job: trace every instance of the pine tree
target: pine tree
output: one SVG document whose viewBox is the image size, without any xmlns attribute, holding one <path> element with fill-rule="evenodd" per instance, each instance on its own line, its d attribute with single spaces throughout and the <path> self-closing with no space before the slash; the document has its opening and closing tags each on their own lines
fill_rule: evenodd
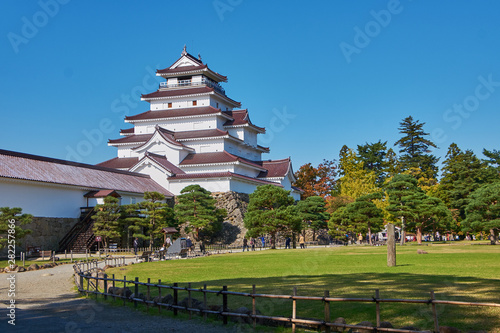
<svg viewBox="0 0 500 333">
<path fill-rule="evenodd" d="M 490 231 L 490 240 L 492 245 L 496 244 L 500 227 L 500 182 L 496 182 L 491 184 L 487 184 L 481 187 L 472 193 L 470 197 L 470 201 L 466 207 L 466 218 L 463 222 L 463 229 L 465 232 L 474 231 Z"/>
<path fill-rule="evenodd" d="M 437 169 L 436 165 L 439 159 L 430 154 L 430 147 L 438 148 L 432 141 L 425 138 L 430 134 L 423 130 L 424 123 L 420 123 L 418 120 L 414 121 L 412 115 L 402 120 L 398 129 L 404 136 L 395 143 L 394 146 L 399 146 L 401 155 L 399 160 L 402 171 L 412 168 L 419 168 L 426 174 L 428 178 L 436 178 L 438 169 Z"/>
<path fill-rule="evenodd" d="M 327 221 L 330 215 L 325 212 L 325 202 L 323 198 L 319 196 L 313 196 L 300 201 L 297 204 L 297 209 L 302 220 L 304 227 L 310 228 L 313 232 L 313 242 L 315 239 L 315 234 L 318 230 L 327 228 Z"/>
<path fill-rule="evenodd" d="M 294 203 L 294 199 L 290 195 L 290 191 L 285 190 L 277 186 L 271 185 L 262 185 L 257 188 L 250 196 L 247 212 L 244 218 L 244 225 L 248 230 L 247 235 L 250 237 L 256 237 L 267 234 L 271 235 L 271 247 L 275 249 L 276 239 L 276 235 L 279 233 L 285 234 L 301 232 L 301 218 Z"/>
<path fill-rule="evenodd" d="M 119 225 L 118 221 L 121 215 L 120 210 L 119 199 L 112 196 L 108 196 L 104 198 L 104 204 L 99 204 L 94 207 L 96 213 L 92 217 L 93 221 L 94 219 L 93 232 L 94 234 L 101 237 L 105 248 L 107 248 L 110 241 L 116 239 L 120 236 Z"/>
<path fill-rule="evenodd" d="M 363 166 L 365 170 L 372 171 L 376 174 L 376 182 L 378 186 L 382 185 L 384 182 L 386 177 L 386 173 L 385 171 L 387 162 L 386 161 L 387 149 L 386 145 L 387 141 L 382 143 L 379 139 L 379 141 L 375 143 L 366 143 L 363 145 L 357 145 L 358 152 L 357 156 L 359 161 L 363 162 Z"/>
<path fill-rule="evenodd" d="M 31 233 L 31 230 L 22 228 L 24 227 L 21 226 L 31 223 L 33 218 L 32 214 L 22 214 L 22 209 L 17 207 L 13 208 L 5 207 L 0 207 L 0 250 L 7 246 L 9 244 L 13 244 L 20 245 L 21 240 L 26 236 Z M 13 228 L 10 226 L 14 226 Z"/>
<path fill-rule="evenodd" d="M 405 241 L 405 237 L 406 221 L 412 218 L 412 214 L 411 203 L 412 197 L 415 193 L 420 190 L 417 185 L 417 180 L 411 175 L 400 174 L 393 177 L 390 182 L 386 186 L 386 191 L 389 197 L 389 206 L 387 207 L 387 211 L 392 214 L 401 226 L 401 244 L 403 245 Z"/>
<path fill-rule="evenodd" d="M 381 193 L 372 194 L 363 196 L 356 199 L 356 201 L 348 205 L 343 212 L 344 218 L 348 221 L 349 225 L 352 225 L 356 233 L 368 233 L 370 245 L 373 243 L 371 238 L 372 232 L 377 232 L 381 230 L 383 226 L 383 211 L 374 204 L 373 199 L 381 199 Z"/>
<path fill-rule="evenodd" d="M 177 203 L 175 206 L 175 215 L 179 222 L 184 225 L 184 229 L 185 233 L 193 233 L 194 240 L 205 242 L 212 238 L 214 234 L 222 228 L 222 223 L 228 212 L 223 209 L 217 209 L 215 205 L 216 201 L 211 195 L 211 192 L 198 185 L 189 185 L 182 190 L 177 198 Z"/>
<path fill-rule="evenodd" d="M 442 199 L 449 208 L 457 211 L 458 218 L 458 222 L 462 221 L 465 217 L 465 209 L 470 200 L 470 194 L 483 185 L 492 181 L 498 178 L 497 173 L 487 166 L 486 162 L 479 160 L 472 151 L 468 150 L 464 152 L 453 142 L 449 148 L 443 166 L 442 178 L 441 178 L 437 193 L 437 196 Z"/>
</svg>

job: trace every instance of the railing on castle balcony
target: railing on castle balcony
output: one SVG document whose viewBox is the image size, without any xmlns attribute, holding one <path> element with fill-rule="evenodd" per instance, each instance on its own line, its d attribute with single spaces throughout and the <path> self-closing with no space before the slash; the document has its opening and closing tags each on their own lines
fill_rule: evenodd
<svg viewBox="0 0 500 333">
<path fill-rule="evenodd" d="M 203 80 L 194 82 L 191 80 L 179 80 L 178 83 L 173 83 L 161 82 L 160 84 L 160 88 L 175 88 L 191 86 L 202 86 L 202 85 L 210 87 L 214 89 L 218 92 L 224 95 L 225 95 L 225 91 L 223 87 L 218 83 L 209 80 L 204 78 L 201 79 Z"/>
</svg>

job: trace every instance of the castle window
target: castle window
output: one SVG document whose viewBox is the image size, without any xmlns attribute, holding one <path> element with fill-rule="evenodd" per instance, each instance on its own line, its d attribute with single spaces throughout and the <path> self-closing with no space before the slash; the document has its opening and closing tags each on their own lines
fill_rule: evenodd
<svg viewBox="0 0 500 333">
<path fill-rule="evenodd" d="M 170 103 L 172 102 L 168 103 L 168 108 L 172 108 L 172 103 Z"/>
<path fill-rule="evenodd" d="M 193 102 L 192 100 L 192 105 L 195 106 L 197 106 L 197 102 L 195 99 Z"/>
</svg>

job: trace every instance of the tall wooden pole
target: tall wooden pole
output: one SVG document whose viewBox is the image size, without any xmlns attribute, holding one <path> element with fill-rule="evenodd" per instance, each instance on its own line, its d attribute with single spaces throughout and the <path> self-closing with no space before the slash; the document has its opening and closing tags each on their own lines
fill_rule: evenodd
<svg viewBox="0 0 500 333">
<path fill-rule="evenodd" d="M 396 247 L 395 232 L 395 228 L 393 224 L 389 223 L 387 226 L 387 266 L 390 267 L 396 266 Z"/>
</svg>

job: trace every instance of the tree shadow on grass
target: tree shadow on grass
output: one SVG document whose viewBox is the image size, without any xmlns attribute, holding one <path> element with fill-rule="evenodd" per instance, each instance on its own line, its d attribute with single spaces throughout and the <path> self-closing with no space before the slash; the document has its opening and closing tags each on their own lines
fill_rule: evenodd
<svg viewBox="0 0 500 333">
<path fill-rule="evenodd" d="M 370 298 L 375 296 L 375 289 L 380 290 L 380 297 L 386 299 L 430 299 L 430 291 L 434 291 L 437 299 L 470 302 L 497 302 L 500 291 L 500 284 L 498 280 L 469 277 L 460 277 L 449 275 L 434 275 L 399 273 L 360 273 L 358 274 L 296 275 L 277 277 L 226 279 L 207 281 L 208 289 L 220 290 L 223 285 L 227 285 L 230 291 L 252 292 L 252 285 L 256 285 L 256 292 L 262 294 L 276 294 L 291 295 L 293 287 L 297 287 L 298 295 L 322 297 L 325 290 L 329 291 L 331 297 L 358 298 Z M 438 305 L 437 309 L 440 325 L 452 326 L 464 330 L 486 330 L 491 333 L 500 326 L 500 308 L 477 307 L 449 305 Z M 431 305 L 425 304 L 380 303 L 382 320 L 391 322 L 395 327 L 413 325 L 424 330 L 433 330 L 434 326 Z M 331 302 L 331 318 L 344 317 L 348 323 L 356 324 L 364 320 L 375 322 L 375 303 Z M 287 300 L 257 298 L 257 308 L 265 315 L 291 316 L 292 302 Z M 305 318 L 323 319 L 324 303 L 320 301 L 299 301 L 297 303 L 297 316 Z M 251 307 L 251 298 L 230 295 L 229 307 L 235 309 L 241 306 Z M 211 296 L 210 301 L 216 304 L 222 303 L 221 297 Z M 202 287 L 194 283 L 193 288 Z"/>
</svg>

